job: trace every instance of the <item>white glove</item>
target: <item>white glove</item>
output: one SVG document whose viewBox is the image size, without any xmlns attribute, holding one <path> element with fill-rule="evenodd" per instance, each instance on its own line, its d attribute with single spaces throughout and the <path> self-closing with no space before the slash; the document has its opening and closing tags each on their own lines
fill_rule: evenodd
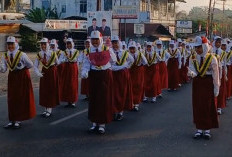
<svg viewBox="0 0 232 157">
<path fill-rule="evenodd" d="M 81 74 L 81 78 L 87 79 L 88 77 L 88 72 L 86 71 L 82 71 Z"/>
<path fill-rule="evenodd" d="M 215 87 L 214 88 L 214 95 L 216 98 L 219 94 L 219 88 Z"/>
<path fill-rule="evenodd" d="M 112 66 L 112 70 L 114 71 L 118 71 L 122 69 L 122 67 L 120 66 Z"/>
<path fill-rule="evenodd" d="M 122 64 L 122 69 L 125 69 L 129 67 L 127 66 L 129 66 L 127 62 L 123 65 Z"/>
<path fill-rule="evenodd" d="M 192 71 L 188 68 L 188 71 L 187 76 L 191 77 L 192 78 L 196 77 L 197 75 Z"/>
<path fill-rule="evenodd" d="M 43 74 L 40 72 L 36 72 L 38 71 L 35 72 L 37 76 L 41 78 L 42 76 L 43 78 Z"/>
<path fill-rule="evenodd" d="M 177 68 L 180 69 L 181 69 L 181 65 Z"/>
</svg>

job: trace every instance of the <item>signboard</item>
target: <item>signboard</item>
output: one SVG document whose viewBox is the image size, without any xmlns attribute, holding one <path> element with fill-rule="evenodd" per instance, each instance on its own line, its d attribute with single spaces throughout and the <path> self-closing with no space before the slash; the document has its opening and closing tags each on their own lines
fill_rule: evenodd
<svg viewBox="0 0 232 157">
<path fill-rule="evenodd" d="M 134 34 L 140 35 L 145 33 L 145 28 L 144 24 L 134 24 Z"/>
<path fill-rule="evenodd" d="M 45 29 L 51 29 L 66 30 L 87 30 L 87 21 L 83 20 L 49 20 L 49 19 L 45 21 Z"/>
<path fill-rule="evenodd" d="M 192 33 L 192 29 L 188 28 L 176 28 L 176 32 L 179 33 L 190 33 L 191 34 Z"/>
<path fill-rule="evenodd" d="M 113 10 L 113 18 L 116 19 L 137 19 L 138 17 L 138 11 L 137 6 L 115 6 Z"/>
<path fill-rule="evenodd" d="M 94 30 L 98 30 L 102 35 L 104 40 L 105 39 L 111 37 L 112 31 L 112 12 L 110 11 L 99 11 L 95 12 L 89 12 L 87 13 L 88 29 L 88 37 L 90 36 L 92 31 Z"/>
<path fill-rule="evenodd" d="M 192 28 L 192 21 L 177 21 L 176 23 L 176 27 L 179 28 Z"/>
<path fill-rule="evenodd" d="M 176 21 L 176 32 L 179 33 L 190 33 L 191 35 L 192 31 L 192 21 L 188 21 L 180 20 L 181 21 Z"/>
<path fill-rule="evenodd" d="M 116 19 L 137 19 L 138 17 L 138 15 L 139 11 L 138 6 L 140 6 L 140 0 L 113 0 L 113 18 Z"/>
</svg>

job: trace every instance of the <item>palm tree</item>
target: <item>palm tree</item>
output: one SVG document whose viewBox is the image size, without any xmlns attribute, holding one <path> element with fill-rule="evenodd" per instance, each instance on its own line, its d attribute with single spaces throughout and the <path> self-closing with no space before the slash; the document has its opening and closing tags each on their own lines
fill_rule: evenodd
<svg viewBox="0 0 232 157">
<path fill-rule="evenodd" d="M 43 9 L 37 8 L 35 9 L 31 9 L 27 15 L 26 14 L 26 18 L 30 21 L 34 22 L 35 23 L 44 23 L 46 19 L 59 19 L 59 17 L 55 9 L 49 9 L 45 10 Z"/>
</svg>

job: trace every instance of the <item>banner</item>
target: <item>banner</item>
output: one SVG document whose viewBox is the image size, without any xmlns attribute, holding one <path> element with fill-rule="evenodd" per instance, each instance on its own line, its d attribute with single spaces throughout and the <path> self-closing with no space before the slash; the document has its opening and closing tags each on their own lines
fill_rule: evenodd
<svg viewBox="0 0 232 157">
<path fill-rule="evenodd" d="M 87 21 L 83 20 L 51 20 L 49 19 L 45 21 L 45 29 L 50 29 L 65 30 L 87 30 Z"/>
<path fill-rule="evenodd" d="M 97 30 L 102 34 L 104 41 L 107 38 L 111 38 L 112 30 L 112 12 L 110 11 L 98 11 L 96 12 L 89 12 L 87 13 L 88 29 L 88 37 L 90 37 L 92 31 Z"/>
</svg>

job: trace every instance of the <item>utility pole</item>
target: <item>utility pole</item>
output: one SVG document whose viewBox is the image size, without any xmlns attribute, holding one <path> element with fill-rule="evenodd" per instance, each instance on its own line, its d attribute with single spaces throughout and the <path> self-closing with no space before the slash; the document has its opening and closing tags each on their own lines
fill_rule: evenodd
<svg viewBox="0 0 232 157">
<path fill-rule="evenodd" d="M 210 28 L 210 22 L 211 18 L 210 20 L 211 10 L 212 0 L 209 0 L 209 6 L 208 13 L 207 26 L 207 36 L 210 40 L 210 31 L 211 33 Z"/>
<path fill-rule="evenodd" d="M 214 0 L 213 9 L 213 11 L 211 13 L 211 17 L 210 30 L 210 40 L 213 32 L 213 24 L 214 12 L 215 8 L 216 0 Z"/>
<path fill-rule="evenodd" d="M 5 0 L 1 0 L 1 12 L 4 12 L 5 8 L 4 10 L 5 4 Z"/>
</svg>

